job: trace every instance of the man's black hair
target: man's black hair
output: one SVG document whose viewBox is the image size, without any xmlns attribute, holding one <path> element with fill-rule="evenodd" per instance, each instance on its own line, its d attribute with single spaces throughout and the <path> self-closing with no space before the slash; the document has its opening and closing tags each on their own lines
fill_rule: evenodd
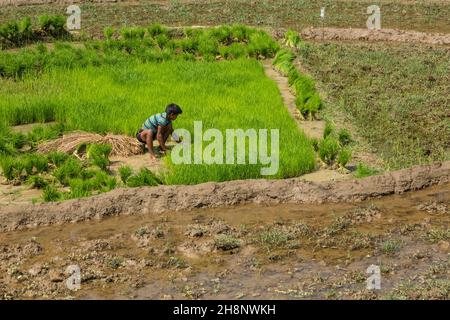
<svg viewBox="0 0 450 320">
<path fill-rule="evenodd" d="M 168 116 L 171 115 L 175 115 L 182 114 L 182 109 L 176 104 L 172 103 L 167 106 L 165 111 Z"/>
</svg>

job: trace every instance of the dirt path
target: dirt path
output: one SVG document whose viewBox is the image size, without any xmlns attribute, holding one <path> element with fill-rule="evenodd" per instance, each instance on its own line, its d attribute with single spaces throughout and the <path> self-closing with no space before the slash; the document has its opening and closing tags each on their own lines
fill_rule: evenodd
<svg viewBox="0 0 450 320">
<path fill-rule="evenodd" d="M 320 139 L 323 137 L 323 133 L 325 126 L 325 121 L 303 121 L 299 111 L 295 104 L 296 98 L 289 85 L 287 78 L 283 76 L 273 68 L 271 60 L 265 60 L 263 63 L 266 75 L 270 78 L 275 81 L 278 86 L 281 95 L 283 99 L 284 103 L 292 117 L 297 124 L 300 130 L 310 137 Z"/>
<path fill-rule="evenodd" d="M 117 189 L 108 193 L 88 198 L 55 203 L 27 205 L 3 206 L 0 210 L 0 232 L 23 229 L 55 224 L 70 223 L 93 220 L 100 220 L 112 216 L 127 215 L 150 214 L 198 209 L 227 207 L 246 204 L 259 204 L 270 205 L 284 203 L 302 204 L 307 203 L 322 203 L 353 202 L 392 194 L 421 189 L 439 183 L 446 183 L 450 181 L 450 160 L 444 163 L 425 166 L 420 166 L 358 180 L 354 180 L 331 182 L 309 182 L 299 178 L 280 180 L 247 180 L 218 183 L 214 182 L 189 186 L 164 186 L 129 189 Z"/>
<path fill-rule="evenodd" d="M 431 33 L 427 33 L 415 31 L 408 31 L 393 29 L 370 30 L 366 29 L 350 28 L 315 28 L 311 27 L 303 30 L 301 34 L 304 39 L 319 40 L 334 40 L 357 41 L 387 41 L 413 43 L 421 43 L 433 45 L 450 45 L 450 34 Z"/>
</svg>

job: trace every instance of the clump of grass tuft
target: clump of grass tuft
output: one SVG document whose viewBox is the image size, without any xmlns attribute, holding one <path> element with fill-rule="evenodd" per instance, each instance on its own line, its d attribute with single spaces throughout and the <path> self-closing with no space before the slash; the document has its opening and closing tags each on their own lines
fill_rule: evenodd
<svg viewBox="0 0 450 320">
<path fill-rule="evenodd" d="M 162 184 L 162 181 L 153 173 L 148 169 L 146 168 L 142 168 L 137 174 L 130 176 L 127 180 L 127 186 L 132 187 L 152 186 L 156 186 L 157 185 Z"/>
<path fill-rule="evenodd" d="M 14 170 L 16 161 L 13 157 L 7 156 L 5 157 L 1 157 L 0 160 L 0 164 L 4 177 L 9 181 L 14 179 Z"/>
<path fill-rule="evenodd" d="M 80 177 L 83 170 L 81 161 L 73 157 L 70 157 L 59 167 L 53 173 L 60 183 L 64 185 L 68 185 L 71 178 L 72 179 L 78 178 Z"/>
<path fill-rule="evenodd" d="M 66 160 L 70 158 L 71 157 L 67 154 L 62 152 L 60 152 L 55 151 L 50 153 L 47 156 L 47 158 L 50 164 L 52 164 L 56 167 L 60 167 Z"/>
<path fill-rule="evenodd" d="M 40 176 L 34 175 L 35 176 L 30 176 L 27 181 L 32 187 L 32 188 L 39 189 L 43 189 L 47 187 L 48 185 L 49 184 L 47 180 Z"/>
<path fill-rule="evenodd" d="M 128 178 L 132 176 L 133 175 L 133 171 L 131 167 L 127 166 L 121 166 L 119 169 L 119 174 L 123 183 L 126 184 L 127 184 Z"/>
<path fill-rule="evenodd" d="M 339 152 L 340 147 L 338 142 L 335 138 L 331 136 L 327 136 L 319 145 L 319 155 L 320 159 L 329 165 L 333 164 Z"/>
<path fill-rule="evenodd" d="M 286 32 L 284 37 L 283 42 L 286 46 L 293 48 L 296 48 L 300 46 L 301 40 L 300 35 L 296 32 L 293 30 L 291 29 Z"/>
<path fill-rule="evenodd" d="M 339 153 L 337 158 L 337 162 L 341 167 L 345 167 L 351 159 L 352 155 L 351 149 L 349 148 L 342 148 Z"/>
<path fill-rule="evenodd" d="M 87 151 L 87 158 L 89 159 L 90 163 L 98 167 L 103 170 L 107 170 L 108 167 L 110 163 L 109 158 L 112 148 L 112 146 L 108 144 L 93 144 L 88 146 Z"/>
<path fill-rule="evenodd" d="M 270 230 L 262 232 L 260 235 L 260 239 L 259 239 L 262 244 L 266 246 L 275 248 L 278 247 L 282 247 L 286 245 L 289 239 L 289 235 L 282 230 L 278 228 L 274 228 Z"/>
<path fill-rule="evenodd" d="M 339 130 L 338 135 L 338 139 L 341 145 L 342 146 L 346 146 L 352 142 L 351 134 L 350 133 L 347 129 L 343 128 Z"/>
<path fill-rule="evenodd" d="M 214 240 L 214 244 L 216 248 L 225 251 L 227 251 L 235 249 L 241 246 L 241 241 L 238 239 L 230 235 L 225 234 L 221 234 L 216 236 Z"/>
<path fill-rule="evenodd" d="M 380 250 L 385 254 L 389 255 L 393 255 L 399 251 L 401 247 L 401 242 L 397 240 L 386 240 L 380 244 Z"/>
<path fill-rule="evenodd" d="M 376 169 L 372 168 L 364 164 L 360 163 L 357 166 L 355 173 L 354 171 L 354 176 L 357 178 L 362 178 L 378 174 L 380 172 Z"/>
<path fill-rule="evenodd" d="M 62 193 L 54 186 L 52 185 L 48 185 L 48 186 L 44 188 L 43 195 L 43 200 L 46 202 L 52 202 L 61 200 L 63 197 Z"/>
</svg>

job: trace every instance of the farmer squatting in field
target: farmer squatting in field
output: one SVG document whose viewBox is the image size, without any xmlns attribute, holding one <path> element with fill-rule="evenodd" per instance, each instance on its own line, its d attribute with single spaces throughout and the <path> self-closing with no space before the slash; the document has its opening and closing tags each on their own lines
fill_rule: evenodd
<svg viewBox="0 0 450 320">
<path fill-rule="evenodd" d="M 136 137 L 140 143 L 146 144 L 149 151 L 150 156 L 151 160 L 157 159 L 153 150 L 153 141 L 158 140 L 160 153 L 164 154 L 168 151 L 165 143 L 170 135 L 172 135 L 173 131 L 172 121 L 176 120 L 179 114 L 182 114 L 182 109 L 176 104 L 172 103 L 167 106 L 165 112 L 153 115 L 148 118 L 144 123 L 137 133 Z M 179 142 L 178 138 L 174 136 L 174 141 Z"/>
</svg>

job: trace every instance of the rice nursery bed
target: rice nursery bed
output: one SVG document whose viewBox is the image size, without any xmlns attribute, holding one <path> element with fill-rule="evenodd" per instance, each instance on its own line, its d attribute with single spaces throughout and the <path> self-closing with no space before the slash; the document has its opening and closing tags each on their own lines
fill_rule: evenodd
<svg viewBox="0 0 450 320">
<path fill-rule="evenodd" d="M 162 25 L 148 28 L 127 28 L 118 32 L 111 29 L 105 30 L 106 41 L 90 41 L 79 47 L 59 42 L 51 50 L 42 45 L 12 53 L 1 52 L 0 75 L 0 150 L 3 175 L 21 183 L 30 182 L 33 186 L 44 188 L 45 200 L 57 200 L 91 195 L 96 192 L 107 191 L 121 184 L 132 186 L 160 184 L 195 184 L 210 181 L 221 181 L 261 177 L 261 164 L 179 164 L 173 164 L 168 156 L 165 161 L 169 170 L 162 176 L 157 177 L 146 169 L 134 174 L 127 167 L 120 170 L 121 181 L 113 181 L 107 175 L 111 148 L 104 149 L 87 146 L 87 159 L 80 160 L 70 156 L 68 160 L 59 153 L 51 153 L 46 167 L 42 156 L 34 153 L 40 142 L 59 137 L 65 132 L 77 130 L 100 134 L 120 134 L 133 136 L 148 116 L 163 111 L 167 103 L 174 102 L 183 107 L 183 113 L 174 123 L 174 128 L 184 128 L 194 136 L 194 121 L 202 121 L 203 132 L 210 128 L 218 129 L 226 137 L 226 129 L 279 129 L 279 171 L 265 178 L 285 178 L 297 176 L 314 170 L 316 162 L 313 144 L 297 127 L 284 105 L 277 85 L 265 75 L 260 59 L 274 57 L 280 46 L 267 33 L 241 26 L 225 27 L 203 31 L 188 30 L 180 37 L 172 36 Z M 11 133 L 8 127 L 16 125 L 54 121 L 59 125 L 37 128 L 27 135 Z M 24 162 L 17 169 L 11 163 Z"/>
</svg>

